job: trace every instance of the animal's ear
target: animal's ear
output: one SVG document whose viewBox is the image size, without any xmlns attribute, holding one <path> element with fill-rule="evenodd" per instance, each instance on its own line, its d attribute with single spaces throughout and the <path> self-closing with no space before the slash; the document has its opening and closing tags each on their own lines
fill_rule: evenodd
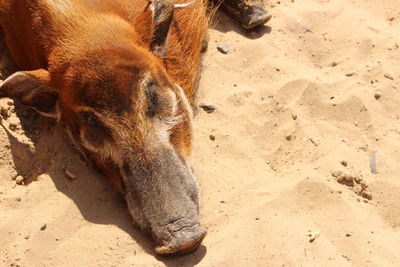
<svg viewBox="0 0 400 267">
<path fill-rule="evenodd" d="M 150 5 L 152 16 L 151 37 L 150 48 L 157 56 L 164 58 L 167 56 L 166 45 L 168 35 L 173 18 L 175 8 L 176 9 L 185 8 L 192 5 L 194 1 L 182 4 L 173 4 L 171 0 L 150 0 L 151 4 Z"/>
<path fill-rule="evenodd" d="M 170 27 L 173 19 L 174 7 L 173 3 L 168 0 L 153 0 L 150 7 L 152 14 L 152 27 L 151 34 L 150 49 L 158 56 L 165 58 L 166 56 L 166 43 Z"/>
<path fill-rule="evenodd" d="M 48 87 L 50 79 L 49 71 L 42 69 L 32 71 L 20 71 L 13 74 L 6 79 L 0 86 L 0 97 L 9 97 L 18 100 L 23 104 L 33 108 L 41 114 L 45 116 L 56 118 L 58 119 L 60 115 L 58 109 L 58 93 Z"/>
</svg>

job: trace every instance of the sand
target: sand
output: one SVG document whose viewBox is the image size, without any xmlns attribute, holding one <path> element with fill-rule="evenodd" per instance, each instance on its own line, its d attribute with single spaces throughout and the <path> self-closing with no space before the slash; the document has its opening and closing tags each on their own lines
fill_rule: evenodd
<svg viewBox="0 0 400 267">
<path fill-rule="evenodd" d="M 132 223 L 121 197 L 112 190 L 103 177 L 84 162 L 76 151 L 64 140 L 62 128 L 7 99 L 0 100 L 3 113 L 12 117 L 2 120 L 0 130 L 0 266 L 294 266 L 400 266 L 400 104 L 400 7 L 397 0 L 313 0 L 293 1 L 270 1 L 268 5 L 274 19 L 260 33 L 246 34 L 221 12 L 217 14 L 215 26 L 210 29 L 210 41 L 200 86 L 199 101 L 216 106 L 216 112 L 210 113 L 199 110 L 194 122 L 194 150 L 191 161 L 201 186 L 201 216 L 208 233 L 201 248 L 193 254 L 171 258 L 158 258 L 152 251 L 152 243 Z M 376 175 L 370 171 L 370 154 L 376 152 Z M 229 44 L 229 54 L 222 54 L 216 49 L 219 44 Z M 64 167 L 77 177 L 73 182 L 63 174 Z"/>
</svg>

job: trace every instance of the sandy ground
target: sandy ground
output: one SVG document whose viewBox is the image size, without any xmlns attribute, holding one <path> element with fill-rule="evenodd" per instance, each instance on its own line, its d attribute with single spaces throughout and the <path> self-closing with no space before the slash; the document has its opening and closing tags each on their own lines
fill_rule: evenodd
<svg viewBox="0 0 400 267">
<path fill-rule="evenodd" d="M 208 233 L 201 248 L 193 254 L 175 258 L 157 258 L 152 251 L 152 244 L 132 223 L 121 197 L 112 191 L 100 174 L 87 165 L 64 139 L 62 128 L 5 98 L 0 101 L 3 117 L 0 129 L 0 266 L 302 266 L 400 266 L 400 104 L 400 7 L 397 0 L 284 0 L 270 4 L 273 20 L 259 33 L 245 34 L 223 14 L 217 14 L 218 23 L 210 30 L 210 42 L 200 88 L 200 101 L 215 105 L 216 111 L 210 114 L 200 110 L 195 120 L 195 139 L 192 163 L 201 185 L 201 214 Z M 62 174 L 64 166 L 79 177 L 73 183 Z M 370 171 L 370 156 L 375 150 L 377 175 Z M 218 44 L 228 44 L 231 50 L 225 55 L 216 50 Z M 25 185 L 17 185 L 24 176 Z"/>
</svg>

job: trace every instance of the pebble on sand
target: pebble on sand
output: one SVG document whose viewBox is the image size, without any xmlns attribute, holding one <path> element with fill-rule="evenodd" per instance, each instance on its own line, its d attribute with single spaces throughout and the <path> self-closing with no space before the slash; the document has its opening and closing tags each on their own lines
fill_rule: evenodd
<svg viewBox="0 0 400 267">
<path fill-rule="evenodd" d="M 3 118 L 5 120 L 9 117 L 11 116 L 11 112 L 7 109 L 6 108 L 0 107 L 0 114 Z"/>
<path fill-rule="evenodd" d="M 344 254 L 340 255 L 347 260 L 350 261 L 350 257 L 348 255 Z"/>
<path fill-rule="evenodd" d="M 384 73 L 384 77 L 391 80 L 394 80 L 393 76 L 387 73 L 385 75 Z"/>
<path fill-rule="evenodd" d="M 229 53 L 230 49 L 229 45 L 227 44 L 221 44 L 217 46 L 218 51 L 224 54 L 225 54 Z"/>
<path fill-rule="evenodd" d="M 200 103 L 199 106 L 201 108 L 206 112 L 209 113 L 213 113 L 215 110 L 216 109 L 214 105 L 204 103 Z"/>
<path fill-rule="evenodd" d="M 69 171 L 67 167 L 64 167 L 63 172 L 64 174 L 68 179 L 73 180 L 77 179 L 77 176 Z"/>
<path fill-rule="evenodd" d="M 24 177 L 23 177 L 20 175 L 18 175 L 15 179 L 16 184 L 20 185 L 24 184 Z"/>
<path fill-rule="evenodd" d="M 311 243 L 315 241 L 317 237 L 318 238 L 320 234 L 320 232 L 318 231 L 314 231 L 316 232 L 309 232 L 308 235 L 310 237 L 309 242 Z"/>
</svg>

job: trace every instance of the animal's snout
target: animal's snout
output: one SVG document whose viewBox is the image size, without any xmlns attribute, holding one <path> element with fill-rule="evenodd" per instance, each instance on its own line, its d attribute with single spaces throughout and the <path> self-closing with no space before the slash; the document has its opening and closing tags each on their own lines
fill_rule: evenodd
<svg viewBox="0 0 400 267">
<path fill-rule="evenodd" d="M 122 175 L 124 176 L 126 189 L 126 198 L 129 210 L 134 218 L 143 218 L 139 221 L 139 225 L 149 231 L 152 235 L 156 244 L 155 253 L 163 255 L 168 255 L 186 253 L 195 250 L 200 244 L 207 232 L 205 228 L 201 226 L 199 218 L 198 207 L 198 190 L 195 178 L 188 168 L 179 158 L 174 150 L 170 148 L 161 147 L 152 153 L 148 152 L 144 155 L 130 153 L 128 158 L 123 165 Z"/>
<path fill-rule="evenodd" d="M 168 224 L 161 228 L 161 233 L 162 239 L 158 241 L 158 246 L 156 246 L 155 251 L 157 254 L 164 255 L 171 255 L 188 253 L 193 251 L 197 249 L 200 245 L 207 233 L 207 230 L 198 223 L 197 222 L 193 223 L 191 220 L 185 219 L 181 219 L 172 223 Z"/>
</svg>

